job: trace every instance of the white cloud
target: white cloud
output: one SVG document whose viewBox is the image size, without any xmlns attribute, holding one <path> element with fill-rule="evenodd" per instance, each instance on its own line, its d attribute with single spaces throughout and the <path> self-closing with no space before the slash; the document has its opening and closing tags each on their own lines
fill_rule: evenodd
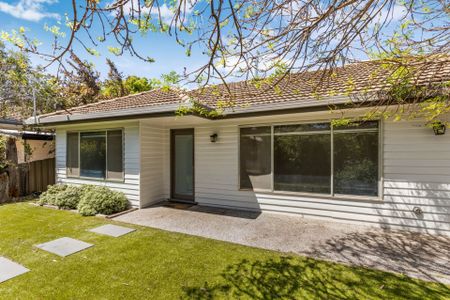
<svg viewBox="0 0 450 300">
<path fill-rule="evenodd" d="M 44 18 L 53 18 L 58 19 L 60 18 L 59 14 L 47 12 L 44 7 L 44 4 L 53 4 L 57 2 L 57 0 L 20 0 L 14 4 L 10 4 L 0 0 L 0 11 L 4 13 L 8 14 L 16 18 L 22 19 L 24 20 L 37 22 Z"/>
<path fill-rule="evenodd" d="M 170 23 L 174 16 L 174 12 L 169 7 L 166 3 L 160 4 L 158 12 L 157 3 L 150 7 L 146 5 L 145 1 L 140 1 L 140 10 L 141 14 L 146 14 L 150 13 L 156 18 L 160 14 L 162 21 L 166 23 Z M 125 13 L 132 14 L 137 14 L 139 9 L 139 1 L 135 0 L 132 0 L 127 2 L 123 5 L 123 9 Z M 188 16 L 192 11 L 192 5 L 188 5 L 180 10 Z M 115 4 L 115 0 L 107 5 L 107 7 Z M 115 15 L 114 10 L 110 14 Z"/>
</svg>

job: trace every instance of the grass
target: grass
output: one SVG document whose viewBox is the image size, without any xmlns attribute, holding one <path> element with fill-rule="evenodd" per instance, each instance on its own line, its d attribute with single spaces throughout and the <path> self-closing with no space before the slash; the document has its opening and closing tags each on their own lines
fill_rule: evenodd
<svg viewBox="0 0 450 300">
<path fill-rule="evenodd" d="M 137 231 L 119 238 L 113 238 L 92 233 L 88 229 L 110 222 L 96 217 L 82 217 L 73 213 L 32 206 L 27 203 L 0 205 L 0 255 L 18 262 L 32 270 L 28 273 L 0 284 L 0 299 L 216 299 L 271 299 L 275 298 L 296 299 L 449 299 L 450 287 L 441 284 L 426 282 L 395 274 L 357 267 L 350 267 L 338 264 L 202 238 L 136 226 Z M 65 258 L 61 258 L 33 247 L 37 244 L 64 236 L 76 238 L 96 245 L 92 248 Z"/>
</svg>

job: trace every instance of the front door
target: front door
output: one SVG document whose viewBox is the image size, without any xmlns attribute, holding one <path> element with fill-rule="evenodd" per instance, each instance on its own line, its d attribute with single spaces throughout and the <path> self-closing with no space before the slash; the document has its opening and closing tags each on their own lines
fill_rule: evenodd
<svg viewBox="0 0 450 300">
<path fill-rule="evenodd" d="M 171 130 L 171 199 L 185 201 L 194 202 L 194 129 L 178 129 L 174 130 Z"/>
</svg>

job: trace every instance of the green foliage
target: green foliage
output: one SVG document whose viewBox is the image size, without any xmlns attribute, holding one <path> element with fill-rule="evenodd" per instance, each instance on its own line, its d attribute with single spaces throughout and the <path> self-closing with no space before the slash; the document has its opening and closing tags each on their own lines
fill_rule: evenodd
<svg viewBox="0 0 450 300">
<path fill-rule="evenodd" d="M 176 71 L 172 71 L 164 75 L 163 73 L 161 76 L 162 82 L 162 86 L 175 86 L 179 84 L 180 80 L 180 75 L 175 72 Z"/>
<path fill-rule="evenodd" d="M 0 171 L 8 166 L 8 165 L 6 158 L 7 137 L 0 135 Z"/>
<path fill-rule="evenodd" d="M 66 34 L 65 32 L 61 31 L 61 29 L 60 27 L 55 25 L 51 26 L 47 25 L 49 24 L 44 24 L 44 30 L 54 35 L 52 36 L 58 37 L 65 38 Z"/>
<path fill-rule="evenodd" d="M 116 47 L 108 46 L 107 48 L 109 52 L 117 56 L 118 56 L 122 53 L 121 52 L 120 48 Z"/>
<path fill-rule="evenodd" d="M 216 118 L 222 115 L 223 114 L 223 110 L 219 107 L 216 109 L 211 109 L 207 108 L 196 101 L 191 100 L 192 105 L 188 107 L 186 106 L 181 106 L 176 110 L 175 114 L 178 116 L 183 116 L 191 114 L 210 118 Z"/>
<path fill-rule="evenodd" d="M 345 118 L 343 117 L 339 119 L 335 119 L 331 120 L 331 124 L 333 127 L 337 127 L 348 126 L 352 124 L 357 124 L 359 123 L 353 121 L 355 120 L 350 118 Z"/>
<path fill-rule="evenodd" d="M 59 200 L 59 198 L 63 192 L 67 189 L 68 186 L 64 184 L 54 184 L 56 185 L 52 185 L 48 186 L 48 188 L 46 192 L 42 193 L 38 201 L 38 204 L 43 205 L 45 204 L 58 206 Z"/>
<path fill-rule="evenodd" d="M 116 66 L 113 61 L 107 58 L 106 61 L 109 68 L 108 77 L 102 84 L 102 89 L 101 94 L 108 98 L 121 97 L 127 95 L 124 85 L 123 74 L 119 72 Z"/>
<path fill-rule="evenodd" d="M 20 116 L 24 117 L 31 116 L 33 109 L 33 92 L 36 97 L 37 113 L 46 113 L 54 110 L 55 105 L 60 98 L 54 84 L 53 77 L 45 73 L 38 67 L 33 67 L 28 57 L 23 53 L 19 51 L 6 50 L 3 44 L 0 41 L 0 87 L 0 117 Z"/>
<path fill-rule="evenodd" d="M 124 86 L 126 90 L 129 94 L 134 94 L 144 92 L 153 89 L 153 87 L 152 83 L 148 78 L 144 77 L 132 76 L 128 76 L 124 82 Z"/>
<path fill-rule="evenodd" d="M 46 204 L 58 206 L 59 208 L 66 209 L 76 209 L 81 197 L 84 188 L 70 185 L 60 184 L 49 186 L 46 192 L 42 193 L 38 201 L 39 204 L 42 205 Z"/>
<path fill-rule="evenodd" d="M 84 191 L 84 187 L 83 186 L 77 187 L 78 186 L 69 185 L 64 191 L 59 194 L 58 200 L 56 204 L 59 208 L 66 209 L 76 209 L 80 200 L 81 197 Z"/>
<path fill-rule="evenodd" d="M 162 74 L 160 79 L 155 78 L 149 79 L 145 77 L 134 76 L 134 75 L 129 76 L 124 80 L 118 80 L 118 75 L 119 73 L 116 68 L 114 72 L 110 71 L 109 76 L 102 84 L 102 89 L 101 93 L 102 97 L 107 98 L 112 98 L 149 91 L 153 89 L 160 88 L 164 90 L 168 90 L 173 87 L 178 85 L 180 80 L 180 75 L 173 71 L 166 74 Z M 112 72 L 115 76 L 111 76 Z"/>
<path fill-rule="evenodd" d="M 37 67 L 33 67 L 27 55 L 19 51 L 7 51 L 0 41 L 0 87 L 0 117 L 17 116 L 25 118 L 31 116 L 33 112 L 33 91 L 37 101 L 37 114 L 49 113 L 59 109 L 64 109 L 96 102 L 102 99 L 119 97 L 151 90 L 157 88 L 168 89 L 179 84 L 180 75 L 173 71 L 167 74 L 163 74 L 160 79 L 151 79 L 132 75 L 123 80 L 122 74 L 111 60 L 107 60 L 110 70 L 107 78 L 102 83 L 99 73 L 93 64 L 82 60 L 73 53 L 69 62 L 72 70 L 64 73 L 62 79 L 47 74 Z M 45 26 L 46 30 L 59 36 L 63 35 L 58 27 Z M 11 35 L 4 33 L 4 38 L 12 39 Z M 16 40 L 20 35 L 20 30 L 15 35 Z"/>
<path fill-rule="evenodd" d="M 373 182 L 373 178 L 377 176 L 373 174 L 377 168 L 376 164 L 372 161 L 368 159 L 364 159 L 356 163 L 349 163 L 345 165 L 345 167 L 336 174 L 336 179 L 335 185 L 345 185 L 346 183 L 354 181 L 359 182 L 369 183 Z"/>
<path fill-rule="evenodd" d="M 97 214 L 103 214 L 108 215 L 125 210 L 127 208 L 128 202 L 126 196 L 121 192 L 113 191 L 106 187 L 100 186 L 89 185 L 85 186 L 79 203 L 78 204 L 78 210 L 81 215 L 86 216 L 91 216 Z"/>
<path fill-rule="evenodd" d="M 160 82 L 154 83 L 156 82 L 152 81 L 145 77 L 141 77 L 132 75 L 127 77 L 126 79 L 122 81 L 122 85 L 120 82 L 111 80 L 105 80 L 102 84 L 102 89 L 101 93 L 103 97 L 107 98 L 111 98 L 123 96 L 130 95 L 147 91 L 151 90 L 160 84 Z M 122 92 L 122 87 L 123 89 L 123 95 Z"/>
<path fill-rule="evenodd" d="M 66 209 L 78 209 L 79 213 L 85 216 L 91 216 L 99 213 L 108 215 L 113 213 L 122 211 L 126 209 L 128 204 L 128 201 L 123 193 L 110 190 L 109 188 L 100 186 L 90 185 L 77 186 L 61 184 L 57 184 L 48 187 L 48 190 L 41 195 L 38 201 L 38 204 L 42 205 L 46 204 L 58 206 L 59 208 Z"/>
</svg>

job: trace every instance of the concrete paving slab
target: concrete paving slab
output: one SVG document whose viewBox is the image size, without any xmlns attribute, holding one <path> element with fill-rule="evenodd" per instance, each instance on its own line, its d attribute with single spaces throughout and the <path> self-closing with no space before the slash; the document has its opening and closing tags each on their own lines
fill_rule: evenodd
<svg viewBox="0 0 450 300">
<path fill-rule="evenodd" d="M 58 239 L 42 244 L 36 245 L 36 247 L 43 250 L 60 256 L 65 257 L 89 248 L 94 245 L 78 240 L 66 237 L 62 238 Z"/>
<path fill-rule="evenodd" d="M 88 231 L 96 233 L 110 236 L 115 237 L 119 237 L 129 233 L 135 231 L 135 229 L 126 227 L 109 224 L 107 224 L 90 230 Z"/>
<path fill-rule="evenodd" d="M 0 257 L 0 283 L 1 283 L 8 280 L 28 272 L 30 270 L 21 265 L 4 257 Z"/>
</svg>

